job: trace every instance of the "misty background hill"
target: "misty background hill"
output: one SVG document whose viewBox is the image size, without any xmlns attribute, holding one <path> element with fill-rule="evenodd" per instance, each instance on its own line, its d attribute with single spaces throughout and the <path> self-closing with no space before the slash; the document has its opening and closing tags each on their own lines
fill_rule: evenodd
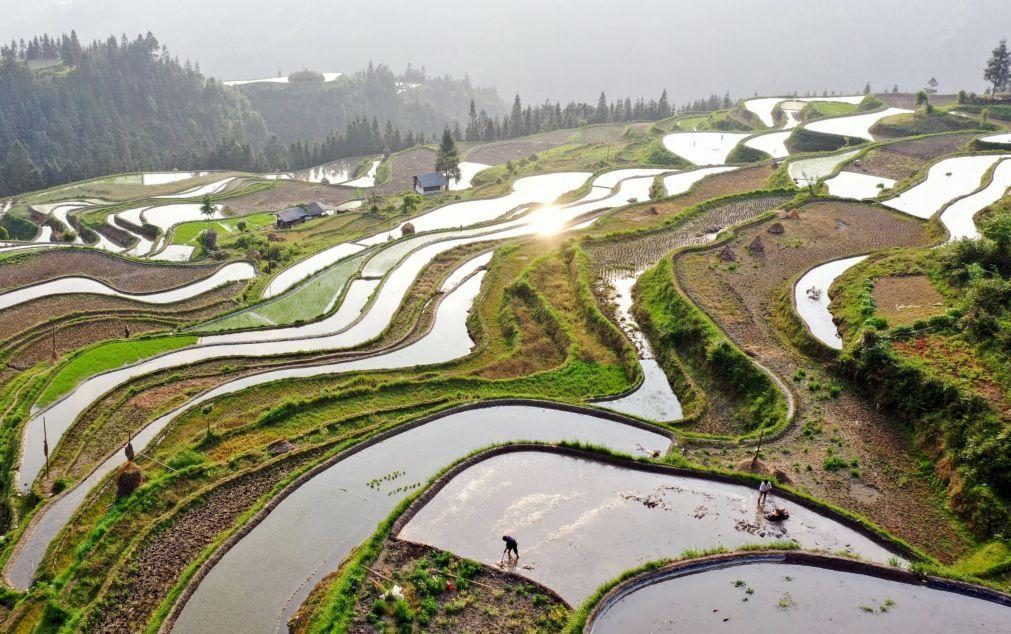
<svg viewBox="0 0 1011 634">
<path fill-rule="evenodd" d="M 0 0 L 0 40 L 76 30 L 84 41 L 124 32 L 132 38 L 151 29 L 181 59 L 199 60 L 203 73 L 223 79 L 248 79 L 286 74 L 307 67 L 323 71 L 351 72 L 365 68 L 369 61 L 386 64 L 399 73 L 409 62 L 434 74 L 469 75 L 475 85 L 494 86 L 503 97 L 518 92 L 527 100 L 593 100 L 601 89 L 619 95 L 655 95 L 667 87 L 674 102 L 725 90 L 738 97 L 798 90 L 858 91 L 869 80 L 876 90 L 897 84 L 904 90 L 916 90 L 934 75 L 943 91 L 984 90 L 980 67 L 1011 21 L 1011 5 L 1005 0 L 847 0 L 810 0 L 805 2 L 714 0 L 639 0 L 618 2 L 599 0 L 512 0 L 508 2 L 377 0 L 368 3 L 267 0 Z"/>
</svg>

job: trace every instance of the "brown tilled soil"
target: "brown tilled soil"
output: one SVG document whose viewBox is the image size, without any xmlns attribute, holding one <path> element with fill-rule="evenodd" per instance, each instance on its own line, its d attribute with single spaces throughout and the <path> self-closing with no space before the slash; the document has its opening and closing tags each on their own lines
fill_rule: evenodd
<svg viewBox="0 0 1011 634">
<path fill-rule="evenodd" d="M 155 292 L 188 284 L 209 276 L 222 264 L 180 266 L 150 263 L 138 263 L 95 250 L 75 249 L 54 249 L 19 256 L 6 260 L 0 268 L 0 292 L 60 277 L 72 275 L 94 277 L 121 291 L 135 293 Z"/>
<path fill-rule="evenodd" d="M 509 161 L 528 157 L 532 154 L 558 147 L 567 143 L 573 134 L 573 130 L 558 130 L 530 137 L 496 142 L 480 145 L 470 150 L 465 156 L 465 160 L 490 165 L 500 165 Z"/>
<path fill-rule="evenodd" d="M 179 514 L 170 525 L 149 537 L 131 559 L 134 564 L 121 571 L 108 594 L 92 611 L 85 627 L 86 631 L 101 632 L 132 632 L 143 631 L 154 610 L 164 599 L 168 591 L 178 580 L 182 571 L 222 531 L 232 526 L 237 518 L 265 494 L 271 490 L 300 463 L 295 460 L 285 460 L 242 476 L 226 485 L 216 488 L 207 494 L 205 501 Z"/>
<path fill-rule="evenodd" d="M 790 281 L 808 269 L 828 260 L 894 246 L 921 246 L 929 242 L 923 223 L 861 203 L 819 203 L 802 207 L 800 220 L 781 220 L 786 230 L 781 236 L 767 233 L 768 223 L 741 232 L 731 243 L 738 257 L 735 266 L 718 261 L 719 247 L 676 258 L 678 279 L 694 301 L 704 309 L 736 343 L 794 387 L 797 398 L 797 420 L 785 436 L 763 448 L 765 462 L 785 470 L 800 489 L 871 518 L 875 522 L 945 561 L 952 561 L 969 546 L 942 510 L 943 502 L 919 472 L 917 452 L 896 422 L 873 408 L 873 404 L 861 397 L 857 387 L 840 384 L 826 374 L 822 364 L 800 357 L 779 329 L 778 300 L 791 291 Z M 732 468 L 751 454 L 752 449 L 694 450 L 693 457 L 707 464 Z M 746 246 L 759 234 L 764 242 L 765 254 L 750 254 Z M 823 463 L 830 456 L 844 460 L 847 466 L 830 472 Z M 830 382 L 843 389 L 835 398 L 829 395 Z"/>
<path fill-rule="evenodd" d="M 100 316 L 86 321 L 79 321 L 57 329 L 53 332 L 43 332 L 31 342 L 21 348 L 5 361 L 10 365 L 24 369 L 30 368 L 38 363 L 52 360 L 54 344 L 57 358 L 91 344 L 106 340 L 123 338 L 127 327 L 132 337 L 149 332 L 168 329 L 172 327 L 171 321 L 141 316 L 121 316 L 112 318 Z"/>
<path fill-rule="evenodd" d="M 886 319 L 889 326 L 910 324 L 920 319 L 925 319 L 944 312 L 944 298 L 925 275 L 912 275 L 908 276 L 888 277 L 877 280 L 872 293 L 876 308 L 875 314 Z"/>
<path fill-rule="evenodd" d="M 915 109 L 915 93 L 881 93 L 874 95 L 879 99 L 891 107 L 910 109 Z M 935 106 L 940 106 L 952 103 L 956 100 L 957 95 L 951 94 L 942 95 L 938 94 L 929 96 L 929 102 Z"/>
<path fill-rule="evenodd" d="M 600 235 L 619 230 L 638 229 L 651 225 L 658 225 L 695 205 L 717 197 L 763 189 L 774 170 L 770 165 L 760 165 L 709 176 L 696 183 L 692 189 L 683 194 L 661 202 L 631 206 L 623 209 L 612 215 L 605 216 L 598 220 L 588 232 L 593 235 Z"/>
<path fill-rule="evenodd" d="M 958 152 L 975 137 L 970 133 L 938 136 L 894 143 L 873 149 L 860 159 L 859 164 L 853 163 L 846 167 L 848 171 L 860 172 L 897 180 L 902 180 L 911 177 L 921 170 L 926 164 L 940 157 Z"/>
<path fill-rule="evenodd" d="M 235 216 L 267 211 L 275 211 L 298 205 L 314 202 L 335 206 L 356 198 L 357 190 L 329 185 L 290 180 L 278 180 L 273 188 L 260 190 L 224 201 L 226 214 Z"/>
<path fill-rule="evenodd" d="M 555 597 L 520 577 L 484 566 L 469 564 L 458 558 L 426 546 L 390 539 L 370 569 L 379 574 L 370 574 L 358 595 L 353 619 L 348 632 L 364 634 L 389 631 L 397 624 L 392 614 L 393 601 L 386 601 L 381 597 L 393 584 L 392 579 L 404 589 L 405 600 L 415 613 L 415 622 L 424 612 L 422 602 L 427 596 L 433 599 L 423 631 L 438 632 L 511 632 L 560 631 L 570 609 Z M 409 578 L 418 569 L 425 571 L 436 570 L 443 574 L 429 573 L 432 585 L 442 589 L 435 591 L 422 590 Z M 465 582 L 448 574 L 465 576 L 469 579 Z M 450 580 L 455 584 L 451 591 L 447 585 Z M 374 609 L 374 605 L 381 605 L 384 610 Z"/>
<path fill-rule="evenodd" d="M 246 283 L 233 282 L 188 300 L 170 305 L 157 305 L 143 304 L 122 298 L 86 294 L 49 296 L 21 304 L 0 312 L 0 340 L 7 344 L 22 333 L 33 336 L 27 332 L 40 324 L 47 324 L 54 320 L 69 319 L 85 316 L 104 316 L 113 321 L 120 317 L 153 316 L 187 322 L 211 317 L 235 306 L 233 298 Z M 75 349 L 85 343 L 74 339 L 61 343 L 59 326 L 57 321 L 57 345 L 67 349 Z M 124 332 L 120 328 L 120 337 Z"/>
<path fill-rule="evenodd" d="M 390 180 L 377 188 L 383 194 L 394 194 L 411 189 L 413 185 L 413 175 L 420 174 L 434 171 L 436 155 L 434 150 L 426 147 L 416 147 L 392 156 L 391 161 Z"/>
</svg>

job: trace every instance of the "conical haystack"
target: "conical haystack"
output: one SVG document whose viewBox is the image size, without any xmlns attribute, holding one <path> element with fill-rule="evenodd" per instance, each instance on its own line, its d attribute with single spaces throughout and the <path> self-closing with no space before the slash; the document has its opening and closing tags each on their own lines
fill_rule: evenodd
<svg viewBox="0 0 1011 634">
<path fill-rule="evenodd" d="M 781 222 L 774 222 L 767 230 L 768 234 L 779 235 L 785 233 L 785 229 Z"/>
<path fill-rule="evenodd" d="M 116 477 L 117 499 L 129 496 L 140 487 L 143 481 L 142 471 L 134 462 L 130 461 L 121 467 Z"/>
<path fill-rule="evenodd" d="M 736 257 L 733 251 L 729 245 L 727 245 L 720 251 L 719 257 L 720 261 L 729 262 L 735 261 Z"/>
<path fill-rule="evenodd" d="M 754 239 L 748 246 L 748 250 L 753 253 L 764 253 L 764 244 L 760 235 L 757 235 Z"/>
</svg>

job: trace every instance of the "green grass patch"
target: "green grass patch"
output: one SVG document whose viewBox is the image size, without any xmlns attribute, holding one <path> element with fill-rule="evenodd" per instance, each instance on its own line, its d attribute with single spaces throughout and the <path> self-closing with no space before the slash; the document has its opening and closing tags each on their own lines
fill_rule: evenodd
<svg viewBox="0 0 1011 634">
<path fill-rule="evenodd" d="M 218 220 L 211 222 L 211 228 L 218 233 L 219 240 L 232 237 L 232 234 L 240 234 L 239 223 L 245 223 L 246 230 L 257 230 L 272 225 L 275 219 L 273 213 L 260 213 L 247 216 Z M 208 223 L 205 221 L 196 221 L 178 225 L 173 231 L 173 238 L 172 243 L 178 245 L 199 246 L 200 235 L 207 229 Z"/>
<path fill-rule="evenodd" d="M 306 282 L 273 299 L 194 328 L 195 331 L 216 332 L 239 329 L 283 325 L 311 321 L 329 311 L 348 283 L 358 272 L 366 256 L 346 258 L 326 270 L 313 276 Z"/>
<path fill-rule="evenodd" d="M 74 356 L 61 366 L 43 391 L 38 400 L 38 406 L 48 405 L 70 391 L 85 379 L 105 371 L 121 367 L 169 351 L 195 344 L 198 338 L 194 336 L 169 336 L 141 339 L 116 341 L 105 343 L 89 348 Z"/>
<path fill-rule="evenodd" d="M 813 121 L 818 119 L 843 116 L 855 113 L 857 110 L 857 105 L 841 102 L 816 101 L 808 104 L 803 110 L 801 114 L 803 121 L 808 122 Z"/>
</svg>

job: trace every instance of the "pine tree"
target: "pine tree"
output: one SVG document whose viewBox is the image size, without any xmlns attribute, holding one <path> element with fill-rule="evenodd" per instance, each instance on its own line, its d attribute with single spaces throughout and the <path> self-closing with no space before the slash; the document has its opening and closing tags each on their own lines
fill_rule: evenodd
<svg viewBox="0 0 1011 634">
<path fill-rule="evenodd" d="M 447 179 L 452 180 L 459 180 L 461 177 L 460 163 L 457 147 L 450 130 L 447 126 L 443 132 L 442 139 L 437 154 L 435 170 L 446 175 Z"/>
<path fill-rule="evenodd" d="M 594 112 L 594 122 L 599 123 L 605 123 L 608 119 L 609 110 L 605 93 L 602 91 L 599 97 L 597 106 Z"/>
<path fill-rule="evenodd" d="M 997 48 L 993 49 L 992 54 L 985 67 L 983 77 L 985 81 L 990 82 L 993 86 L 993 93 L 997 93 L 1008 89 L 1011 76 L 1011 51 L 1009 51 L 1007 44 L 1007 38 L 1002 38 Z"/>
<path fill-rule="evenodd" d="M 38 189 L 43 185 L 42 175 L 39 169 L 20 140 L 17 140 L 7 155 L 6 160 L 0 168 L 0 190 L 0 194 L 9 193 L 16 193 Z"/>
</svg>

